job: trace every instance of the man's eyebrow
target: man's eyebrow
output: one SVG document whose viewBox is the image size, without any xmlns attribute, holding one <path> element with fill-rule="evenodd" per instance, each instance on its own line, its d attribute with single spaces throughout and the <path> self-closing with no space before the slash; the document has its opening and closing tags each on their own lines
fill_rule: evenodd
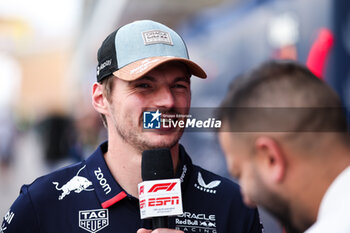
<svg viewBox="0 0 350 233">
<path fill-rule="evenodd" d="M 177 77 L 174 81 L 174 82 L 183 81 L 188 83 L 189 85 L 190 83 L 190 77 Z"/>
</svg>

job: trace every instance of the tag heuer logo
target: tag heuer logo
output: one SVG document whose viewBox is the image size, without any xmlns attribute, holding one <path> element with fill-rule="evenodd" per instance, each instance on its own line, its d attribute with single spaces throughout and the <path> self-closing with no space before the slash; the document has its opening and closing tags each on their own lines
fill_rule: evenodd
<svg viewBox="0 0 350 233">
<path fill-rule="evenodd" d="M 142 34 L 144 42 L 145 45 L 156 44 L 164 44 L 173 45 L 173 43 L 170 35 L 168 32 L 160 30 L 152 30 L 150 31 L 146 31 L 142 32 Z"/>
<path fill-rule="evenodd" d="M 108 210 L 109 209 L 96 209 L 94 210 L 85 210 L 79 211 L 79 227 L 89 232 L 94 233 L 98 232 L 99 231 L 109 225 Z"/>
</svg>

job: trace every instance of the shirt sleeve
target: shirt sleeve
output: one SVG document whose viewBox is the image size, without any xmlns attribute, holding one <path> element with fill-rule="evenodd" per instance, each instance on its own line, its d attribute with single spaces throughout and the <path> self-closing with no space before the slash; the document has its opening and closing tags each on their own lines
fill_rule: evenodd
<svg viewBox="0 0 350 233">
<path fill-rule="evenodd" d="M 13 233 L 17 232 L 26 233 L 36 233 L 40 232 L 37 218 L 28 189 L 28 186 L 22 186 L 21 191 L 19 196 L 12 205 L 4 217 L 0 229 L 0 233 Z"/>
</svg>

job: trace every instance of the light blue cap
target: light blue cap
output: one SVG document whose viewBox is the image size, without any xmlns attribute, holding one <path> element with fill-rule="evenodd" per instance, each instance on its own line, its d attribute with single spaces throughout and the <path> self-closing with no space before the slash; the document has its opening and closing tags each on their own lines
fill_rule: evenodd
<svg viewBox="0 0 350 233">
<path fill-rule="evenodd" d="M 185 44 L 181 37 L 176 32 L 162 24 L 148 20 L 144 20 L 140 21 L 136 21 L 121 28 L 117 32 L 115 38 L 115 43 L 118 65 L 119 69 L 129 64 L 138 60 L 151 57 L 168 56 L 184 58 L 189 60 L 187 49 Z"/>
<path fill-rule="evenodd" d="M 206 74 L 200 66 L 189 60 L 187 48 L 182 38 L 174 31 L 168 27 L 160 23 L 149 20 L 139 20 L 123 26 L 108 36 L 99 50 L 98 55 L 99 64 L 97 68 L 97 76 L 100 80 L 112 73 L 119 78 L 126 80 L 134 80 L 142 76 L 157 66 L 166 62 L 173 60 L 183 62 L 188 68 L 190 72 L 194 75 L 202 78 L 206 78 Z"/>
</svg>

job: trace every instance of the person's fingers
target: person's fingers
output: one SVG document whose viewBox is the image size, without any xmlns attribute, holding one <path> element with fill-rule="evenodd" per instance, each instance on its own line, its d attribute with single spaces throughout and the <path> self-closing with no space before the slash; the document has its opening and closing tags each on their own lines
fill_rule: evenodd
<svg viewBox="0 0 350 233">
<path fill-rule="evenodd" d="M 161 228 L 159 228 L 155 230 L 151 233 L 184 233 L 183 231 L 171 229 Z M 145 233 L 147 232 L 143 232 L 141 233 Z"/>
<path fill-rule="evenodd" d="M 149 230 L 142 228 L 138 230 L 137 233 L 151 233 L 152 231 L 153 230 Z"/>
<path fill-rule="evenodd" d="M 138 230 L 137 233 L 184 233 L 183 231 L 171 229 L 161 228 L 159 228 L 153 231 L 151 230 L 149 230 L 142 228 Z"/>
</svg>

